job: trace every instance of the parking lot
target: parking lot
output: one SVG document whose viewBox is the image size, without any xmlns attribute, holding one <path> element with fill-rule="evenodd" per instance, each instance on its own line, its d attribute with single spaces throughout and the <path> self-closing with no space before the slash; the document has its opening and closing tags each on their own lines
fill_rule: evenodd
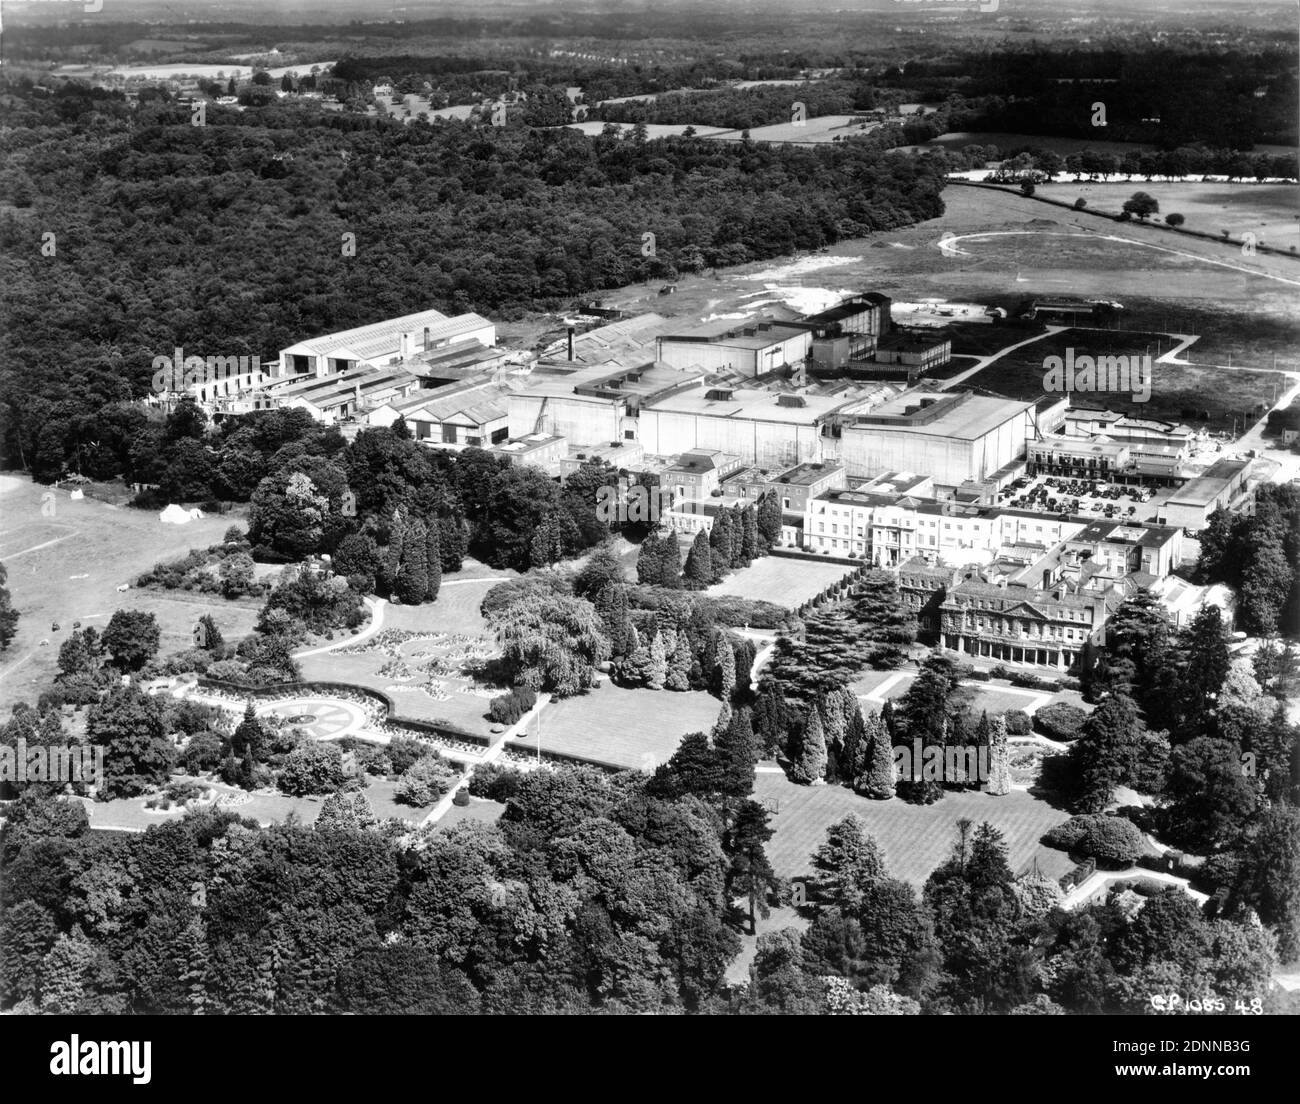
<svg viewBox="0 0 1300 1104">
<path fill-rule="evenodd" d="M 1143 521 L 1155 519 L 1158 505 L 1170 496 L 1171 488 L 1132 486 L 1083 477 L 1040 475 L 1018 479 L 998 493 L 998 504 L 1012 508 L 1121 521 L 1126 520 Z"/>
</svg>

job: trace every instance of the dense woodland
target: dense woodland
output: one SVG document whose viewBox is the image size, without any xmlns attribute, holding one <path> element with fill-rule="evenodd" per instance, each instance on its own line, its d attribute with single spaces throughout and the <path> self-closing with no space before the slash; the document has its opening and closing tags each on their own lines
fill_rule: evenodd
<svg viewBox="0 0 1300 1104">
<path fill-rule="evenodd" d="M 237 113 L 210 106 L 206 126 L 190 127 L 188 107 L 153 103 L 130 109 L 119 99 L 67 86 L 49 100 L 10 85 L 10 146 L 0 195 L 14 206 L 0 217 L 1 279 L 5 287 L 0 445 L 5 462 L 51 478 L 73 459 L 77 443 L 100 439 L 100 414 L 147 392 L 154 357 L 180 346 L 201 355 L 272 355 L 291 341 L 428 307 L 508 316 L 523 309 L 557 309 L 576 293 L 802 249 L 939 215 L 941 180 L 929 161 L 883 154 L 870 142 L 814 151 L 693 141 L 592 140 L 572 132 L 452 125 L 435 128 L 287 107 Z M 646 232 L 655 234 L 656 256 L 641 255 Z M 344 234 L 355 234 L 355 256 L 345 256 Z M 41 252 L 46 233 L 53 234 L 53 256 Z"/>
</svg>

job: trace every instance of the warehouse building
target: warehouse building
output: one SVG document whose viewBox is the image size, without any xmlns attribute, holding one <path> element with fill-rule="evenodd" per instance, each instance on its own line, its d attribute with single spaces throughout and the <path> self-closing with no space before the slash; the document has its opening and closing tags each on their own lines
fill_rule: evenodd
<svg viewBox="0 0 1300 1104">
<path fill-rule="evenodd" d="M 486 347 L 496 345 L 495 325 L 477 314 L 467 314 L 451 318 L 435 310 L 429 310 L 310 339 L 281 350 L 279 363 L 281 375 L 308 375 L 319 377 L 360 368 L 384 368 L 402 364 L 420 353 L 432 352 L 462 341 L 473 340 Z"/>
<path fill-rule="evenodd" d="M 1228 507 L 1244 488 L 1250 460 L 1220 459 L 1200 476 L 1191 480 L 1169 498 L 1160 509 L 1160 519 L 1163 524 L 1182 528 L 1192 534 L 1205 527 L 1211 514 L 1221 507 Z"/>
<path fill-rule="evenodd" d="M 765 375 L 783 367 L 804 365 L 811 347 L 812 331 L 803 325 L 766 321 L 738 326 L 735 322 L 715 320 L 659 337 L 657 344 L 657 359 L 678 368 L 701 369 L 716 374 L 735 374 L 748 378 Z"/>
<path fill-rule="evenodd" d="M 875 475 L 887 470 L 904 469 L 932 475 L 937 487 L 954 488 L 969 480 L 982 480 L 1023 455 L 1032 426 L 1033 403 L 961 392 L 928 393 L 906 392 L 865 412 L 853 412 L 838 417 L 824 428 L 850 477 Z"/>
</svg>

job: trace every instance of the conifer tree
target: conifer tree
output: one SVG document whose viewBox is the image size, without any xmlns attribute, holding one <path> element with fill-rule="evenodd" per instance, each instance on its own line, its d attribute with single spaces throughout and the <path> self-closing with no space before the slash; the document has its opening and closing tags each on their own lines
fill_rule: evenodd
<svg viewBox="0 0 1300 1104">
<path fill-rule="evenodd" d="M 765 548 L 769 549 L 780 541 L 782 526 L 782 509 L 780 499 L 774 491 L 768 491 L 759 498 L 756 522 L 761 540 Z"/>
<path fill-rule="evenodd" d="M 352 810 L 358 828 L 367 829 L 375 827 L 377 823 L 377 818 L 365 793 L 359 790 L 353 797 Z"/>
<path fill-rule="evenodd" d="M 1000 714 L 989 720 L 988 734 L 989 746 L 988 754 L 989 776 L 986 792 L 992 795 L 1001 796 L 1010 792 L 1011 786 L 1007 732 L 1004 716 Z"/>
<path fill-rule="evenodd" d="M 896 775 L 892 746 L 887 730 L 880 716 L 873 713 L 864 718 L 866 734 L 869 745 L 866 775 L 860 777 L 857 786 L 858 792 L 874 799 L 881 800 L 894 796 Z"/>
<path fill-rule="evenodd" d="M 709 536 L 714 581 L 720 581 L 729 571 L 732 561 L 732 538 L 730 513 L 725 509 L 721 509 L 715 519 Z"/>
<path fill-rule="evenodd" d="M 864 719 L 855 699 L 853 710 L 849 715 L 844 727 L 843 748 L 839 770 L 841 782 L 852 787 L 856 785 L 858 780 L 867 768 L 870 749 Z"/>
<path fill-rule="evenodd" d="M 417 518 L 408 521 L 403 535 L 401 561 L 394 587 L 395 594 L 403 604 L 421 604 L 428 594 L 428 577 L 426 555 L 426 533 L 424 523 Z"/>
<path fill-rule="evenodd" d="M 685 691 L 690 689 L 690 672 L 692 657 L 689 634 L 684 630 L 677 633 L 675 646 L 669 658 L 668 671 L 664 685 L 670 691 Z"/>
<path fill-rule="evenodd" d="M 682 564 L 678 539 L 675 532 L 671 531 L 661 539 L 659 551 L 659 585 L 678 590 L 682 585 Z"/>
<path fill-rule="evenodd" d="M 443 568 L 440 543 L 441 539 L 440 527 L 436 518 L 430 518 L 426 523 L 425 549 L 426 553 L 425 561 L 427 584 L 425 601 L 432 602 L 436 600 L 441 586 Z"/>
<path fill-rule="evenodd" d="M 463 522 L 459 515 L 441 517 L 438 523 L 440 559 L 442 571 L 446 573 L 459 571 L 467 548 L 467 538 Z"/>
<path fill-rule="evenodd" d="M 701 529 L 695 536 L 686 561 L 683 577 L 683 584 L 689 589 L 703 589 L 712 584 L 714 575 L 712 551 L 708 533 Z"/>
<path fill-rule="evenodd" d="M 762 550 L 757 522 L 756 509 L 752 506 L 746 506 L 742 513 L 742 557 L 745 563 L 751 562 L 762 554 Z"/>
<path fill-rule="evenodd" d="M 636 566 L 638 582 L 644 585 L 658 585 L 662 575 L 660 544 L 660 537 L 656 532 L 652 531 L 645 536 L 640 546 Z"/>
<path fill-rule="evenodd" d="M 752 726 L 751 712 L 748 708 L 742 707 L 734 710 L 729 718 L 726 728 L 719 733 L 715 731 L 714 743 L 717 749 L 721 768 L 723 793 L 732 797 L 744 797 L 753 792 L 754 768 L 757 761 L 757 743 Z M 724 703 L 724 711 L 731 707 Z"/>
<path fill-rule="evenodd" d="M 389 542 L 377 572 L 377 590 L 389 595 L 393 592 L 401 566 L 405 528 L 405 521 L 401 514 L 400 510 L 394 509 L 389 525 Z"/>
<path fill-rule="evenodd" d="M 646 684 L 649 688 L 658 690 L 663 688 L 667 673 L 667 659 L 662 634 L 656 632 L 653 638 L 648 651 L 648 663 L 646 677 Z"/>
<path fill-rule="evenodd" d="M 736 685 L 737 677 L 734 652 L 729 635 L 726 631 L 718 631 L 715 639 L 714 662 L 716 685 L 723 700 L 729 700 Z"/>
<path fill-rule="evenodd" d="M 711 740 L 716 744 L 717 740 L 730 726 L 733 716 L 733 709 L 729 699 L 724 699 L 721 705 L 710 736 Z"/>
<path fill-rule="evenodd" d="M 793 780 L 806 783 L 813 783 L 823 779 L 826 767 L 827 757 L 824 730 L 819 711 L 814 708 L 809 710 L 807 721 L 802 735 L 798 761 L 792 776 Z"/>
</svg>

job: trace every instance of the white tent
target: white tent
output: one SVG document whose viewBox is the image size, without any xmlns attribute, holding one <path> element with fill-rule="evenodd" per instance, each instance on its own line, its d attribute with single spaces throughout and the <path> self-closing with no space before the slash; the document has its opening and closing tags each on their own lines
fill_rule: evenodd
<svg viewBox="0 0 1300 1104">
<path fill-rule="evenodd" d="M 159 514 L 160 522 L 171 524 L 184 524 L 203 516 L 199 509 L 193 508 L 188 510 L 176 504 L 170 504 Z"/>
</svg>

